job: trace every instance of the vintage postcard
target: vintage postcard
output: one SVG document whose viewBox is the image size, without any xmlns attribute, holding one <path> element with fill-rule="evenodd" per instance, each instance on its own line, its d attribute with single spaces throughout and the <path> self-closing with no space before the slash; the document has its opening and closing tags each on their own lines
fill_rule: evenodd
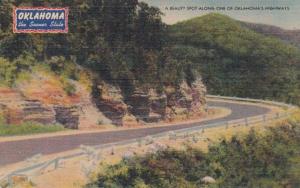
<svg viewBox="0 0 300 188">
<path fill-rule="evenodd" d="M 0 188 L 186 188 L 296 188 L 300 186 L 300 1 L 294 0 L 44 0 L 0 0 Z"/>
</svg>

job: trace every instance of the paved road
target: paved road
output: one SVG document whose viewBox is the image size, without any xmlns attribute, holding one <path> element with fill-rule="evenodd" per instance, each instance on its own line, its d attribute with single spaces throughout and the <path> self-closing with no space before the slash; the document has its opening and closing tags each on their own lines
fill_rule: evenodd
<svg viewBox="0 0 300 188">
<path fill-rule="evenodd" d="M 166 131 L 175 130 L 207 124 L 211 123 L 215 123 L 223 121 L 233 120 L 243 118 L 265 114 L 269 112 L 268 108 L 258 106 L 243 104 L 239 104 L 228 101 L 224 102 L 209 102 L 209 106 L 216 106 L 228 108 L 232 110 L 232 113 L 228 116 L 212 120 L 205 121 L 200 123 L 182 124 L 172 126 L 162 127 L 144 128 L 140 129 L 95 133 L 76 135 L 61 136 L 46 138 L 42 138 L 32 139 L 20 141 L 13 141 L 0 143 L 0 166 L 5 165 L 11 164 L 25 160 L 25 159 L 34 155 L 40 153 L 44 155 L 62 152 L 74 149 L 78 147 L 82 144 L 87 145 L 96 145 L 109 143 L 136 138 L 143 137 L 149 135 L 155 134 Z"/>
</svg>

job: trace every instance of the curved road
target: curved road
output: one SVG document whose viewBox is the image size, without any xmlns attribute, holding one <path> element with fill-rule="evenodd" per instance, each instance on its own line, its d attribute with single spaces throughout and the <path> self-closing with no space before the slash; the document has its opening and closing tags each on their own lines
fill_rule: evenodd
<svg viewBox="0 0 300 188">
<path fill-rule="evenodd" d="M 95 145 L 111 143 L 136 138 L 143 137 L 167 131 L 176 130 L 186 128 L 213 123 L 232 120 L 254 116 L 259 115 L 267 114 L 270 110 L 264 107 L 247 104 L 239 104 L 232 102 L 228 101 L 220 102 L 215 101 L 213 102 L 209 102 L 209 106 L 214 106 L 223 107 L 231 109 L 232 113 L 226 117 L 210 120 L 204 121 L 199 123 L 183 124 L 176 125 L 172 126 L 161 127 L 145 128 L 130 130 L 113 131 L 109 132 L 96 133 L 92 133 L 76 135 L 72 135 L 31 139 L 18 141 L 14 141 L 4 142 L 0 143 L 0 166 L 5 165 L 11 164 L 25 160 L 27 158 L 40 153 L 44 155 L 56 153 L 71 150 L 77 148 L 82 144 L 87 145 Z"/>
</svg>

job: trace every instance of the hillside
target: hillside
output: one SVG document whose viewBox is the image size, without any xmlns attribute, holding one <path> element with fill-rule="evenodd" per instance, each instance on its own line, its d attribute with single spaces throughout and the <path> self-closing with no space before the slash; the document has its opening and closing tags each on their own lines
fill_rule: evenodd
<svg viewBox="0 0 300 188">
<path fill-rule="evenodd" d="M 172 61 L 165 49 L 166 26 L 161 20 L 161 13 L 159 9 L 134 0 L 120 2 L 108 0 L 102 1 L 36 1 L 30 0 L 23 3 L 16 1 L 1 1 L 0 10 L 0 116 L 4 116 L 2 124 L 21 124 L 27 121 L 32 121 L 47 124 L 59 123 L 70 129 L 100 127 L 105 124 L 112 124 L 120 126 L 130 126 L 173 119 L 177 116 L 198 115 L 204 113 L 206 88 L 202 83 L 199 73 L 187 76 L 191 70 L 185 62 Z M 69 34 L 12 34 L 11 12 L 14 6 L 28 6 L 69 7 Z M 176 66 L 180 66 L 183 71 L 177 71 Z"/>
<path fill-rule="evenodd" d="M 300 88 L 299 49 L 292 45 L 290 45 L 275 37 L 268 37 L 242 26 L 239 21 L 234 20 L 229 17 L 218 14 L 209 14 L 204 16 L 178 23 L 169 27 L 170 39 L 173 45 L 173 53 L 178 59 L 191 62 L 191 66 L 200 71 L 204 81 L 208 88 L 209 93 L 215 94 L 235 96 L 246 97 L 270 99 L 299 104 Z"/>
<path fill-rule="evenodd" d="M 254 31 L 262 34 L 266 36 L 271 36 L 276 37 L 285 41 L 298 47 L 300 47 L 300 30 L 286 30 L 279 27 L 274 26 L 270 25 L 262 24 L 249 23 L 245 22 L 240 22 L 241 25 Z"/>
</svg>

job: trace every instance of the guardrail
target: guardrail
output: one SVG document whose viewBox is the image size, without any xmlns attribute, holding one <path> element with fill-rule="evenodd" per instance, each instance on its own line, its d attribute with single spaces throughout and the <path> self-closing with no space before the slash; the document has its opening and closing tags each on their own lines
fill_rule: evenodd
<svg viewBox="0 0 300 188">
<path fill-rule="evenodd" d="M 112 154 L 114 152 L 114 148 L 122 146 L 126 146 L 134 144 L 137 144 L 138 146 L 147 145 L 154 143 L 154 139 L 160 138 L 168 136 L 170 140 L 174 140 L 182 138 L 191 138 L 195 141 L 199 140 L 196 136 L 202 133 L 207 129 L 217 127 L 225 127 L 226 129 L 233 126 L 248 126 L 253 124 L 262 123 L 266 123 L 270 121 L 278 119 L 285 118 L 292 114 L 297 107 L 292 105 L 278 102 L 244 98 L 230 97 L 208 95 L 207 98 L 247 102 L 265 104 L 274 106 L 283 107 L 287 109 L 285 112 L 279 113 L 266 114 L 247 118 L 221 122 L 209 124 L 182 129 L 164 132 L 153 135 L 150 135 L 146 137 L 133 139 L 128 140 L 114 143 L 104 144 L 96 146 L 82 146 L 80 147 L 82 151 L 72 154 L 61 157 L 56 158 L 52 160 L 35 164 L 12 172 L 4 177 L 0 178 L 0 183 L 6 181 L 10 188 L 13 184 L 12 177 L 16 176 L 20 176 L 28 178 L 28 175 L 25 175 L 35 170 L 41 173 L 47 168 L 52 166 L 54 170 L 58 169 L 61 165 L 61 162 L 67 160 L 86 155 L 90 161 L 94 161 L 93 165 L 91 166 L 95 166 L 95 161 L 100 161 L 101 155 L 101 151 L 105 149 L 111 149 Z M 39 154 L 26 161 L 32 160 L 36 163 L 35 158 L 41 154 Z M 82 170 L 84 170 L 86 174 L 90 173 L 90 169 L 86 168 Z"/>
<path fill-rule="evenodd" d="M 208 95 L 205 97 L 212 99 L 220 99 L 229 100 L 245 102 L 257 103 L 270 105 L 280 107 L 292 108 L 296 108 L 296 106 L 291 104 L 288 104 L 280 102 L 267 100 L 255 99 L 246 98 L 232 97 L 221 96 L 213 95 Z"/>
</svg>

